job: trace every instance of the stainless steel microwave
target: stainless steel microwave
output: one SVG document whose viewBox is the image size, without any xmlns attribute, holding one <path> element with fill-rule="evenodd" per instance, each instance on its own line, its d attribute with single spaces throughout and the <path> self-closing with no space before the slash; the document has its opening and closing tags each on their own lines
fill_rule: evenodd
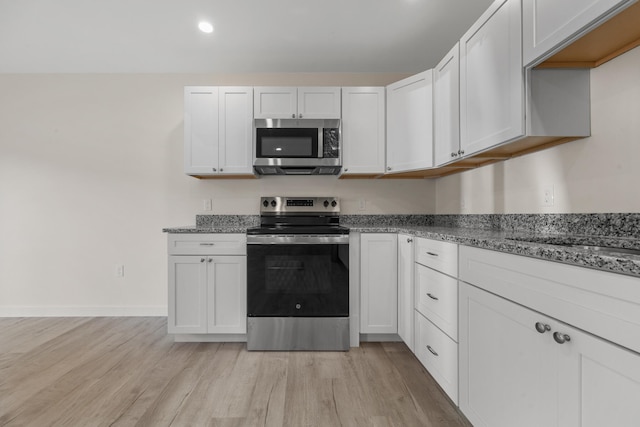
<svg viewBox="0 0 640 427">
<path fill-rule="evenodd" d="M 340 120 L 336 119 L 317 120 L 313 119 L 255 119 L 255 148 L 254 169 L 257 174 L 266 175 L 334 175 L 339 173 L 341 169 L 341 160 L 340 141 L 341 137 Z"/>
</svg>

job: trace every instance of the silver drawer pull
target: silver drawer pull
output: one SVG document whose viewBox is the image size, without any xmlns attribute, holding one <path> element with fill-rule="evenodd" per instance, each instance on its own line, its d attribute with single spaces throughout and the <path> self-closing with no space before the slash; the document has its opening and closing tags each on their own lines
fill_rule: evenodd
<svg viewBox="0 0 640 427">
<path fill-rule="evenodd" d="M 427 345 L 427 348 L 433 355 L 438 356 L 438 353 L 436 351 L 435 352 L 431 346 Z"/>
<path fill-rule="evenodd" d="M 427 296 L 432 299 L 435 300 L 439 300 L 439 298 L 434 296 L 430 293 L 427 293 Z"/>
<path fill-rule="evenodd" d="M 215 246 L 215 243 L 200 243 L 200 246 Z"/>
<path fill-rule="evenodd" d="M 426 252 L 428 255 L 438 257 L 436 256 L 440 256 L 436 253 L 430 252 Z"/>
</svg>

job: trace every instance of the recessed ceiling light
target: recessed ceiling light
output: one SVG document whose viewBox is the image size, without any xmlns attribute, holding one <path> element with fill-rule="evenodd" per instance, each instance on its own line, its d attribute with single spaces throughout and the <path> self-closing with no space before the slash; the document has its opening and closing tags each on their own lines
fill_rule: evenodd
<svg viewBox="0 0 640 427">
<path fill-rule="evenodd" d="M 208 22 L 204 21 L 200 21 L 202 22 L 199 22 L 198 27 L 200 30 L 201 31 L 205 33 L 212 33 L 214 29 L 212 24 Z"/>
</svg>

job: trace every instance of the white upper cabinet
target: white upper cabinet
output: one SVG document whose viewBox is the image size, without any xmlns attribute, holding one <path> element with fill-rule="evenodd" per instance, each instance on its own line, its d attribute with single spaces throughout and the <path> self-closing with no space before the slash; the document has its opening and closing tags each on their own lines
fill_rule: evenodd
<svg viewBox="0 0 640 427">
<path fill-rule="evenodd" d="M 439 63 L 434 70 L 434 162 L 436 167 L 455 160 L 464 154 L 460 148 L 460 108 L 459 87 L 460 83 L 459 64 L 459 43 L 456 44 Z"/>
<path fill-rule="evenodd" d="M 186 174 L 209 174 L 214 173 L 213 169 L 218 167 L 218 87 L 185 87 L 184 92 L 184 169 Z"/>
<path fill-rule="evenodd" d="M 219 173 L 224 174 L 251 174 L 253 157 L 253 124 L 253 104 L 252 87 L 219 87 Z"/>
<path fill-rule="evenodd" d="M 341 94 L 340 87 L 254 87 L 254 118 L 284 119 L 289 118 L 328 119 L 340 119 Z"/>
<path fill-rule="evenodd" d="M 460 99 L 461 149 L 468 155 L 524 135 L 524 82 L 521 49 L 521 0 L 506 0 L 494 2 L 460 40 Z"/>
<path fill-rule="evenodd" d="M 429 168 L 433 166 L 433 70 L 428 70 L 387 86 L 387 172 L 396 173 Z"/>
<path fill-rule="evenodd" d="M 383 174 L 385 165 L 385 87 L 342 87 L 342 136 L 343 174 Z"/>
<path fill-rule="evenodd" d="M 637 0 L 566 0 L 560 1 L 538 0 L 523 0 L 523 66 L 535 65 L 587 32 L 623 8 L 635 2 Z"/>
<path fill-rule="evenodd" d="M 213 87 L 185 87 L 184 136 L 184 169 L 186 174 L 200 176 L 210 176 L 230 174 L 252 174 L 252 87 Z"/>
</svg>

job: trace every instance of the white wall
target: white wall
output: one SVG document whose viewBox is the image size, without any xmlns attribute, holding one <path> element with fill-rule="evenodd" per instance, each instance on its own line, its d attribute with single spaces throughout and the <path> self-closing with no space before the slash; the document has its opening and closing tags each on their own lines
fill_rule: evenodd
<svg viewBox="0 0 640 427">
<path fill-rule="evenodd" d="M 440 214 L 471 213 L 475 214 L 498 213 L 579 213 L 640 212 L 640 168 L 638 164 L 640 157 L 640 47 L 629 52 L 591 71 L 591 96 L 592 136 L 533 154 L 439 179 L 436 185 L 436 210 Z M 555 199 L 552 207 L 542 207 L 543 189 L 553 185 Z"/>
<path fill-rule="evenodd" d="M 0 75 L 0 315 L 162 315 L 166 313 L 167 289 L 166 235 L 160 231 L 164 227 L 194 224 L 197 213 L 230 214 L 257 214 L 259 195 L 336 195 L 344 199 L 343 213 L 435 213 L 435 182 L 420 180 L 339 180 L 334 177 L 267 177 L 257 180 L 199 180 L 184 175 L 182 155 L 183 85 L 384 85 L 407 76 L 390 74 L 338 74 L 324 75 L 302 74 L 298 75 Z M 213 212 L 201 212 L 203 198 L 213 198 Z M 125 264 L 125 278 L 115 278 L 115 264 Z M 367 200 L 366 211 L 358 210 L 357 199 Z"/>
</svg>

